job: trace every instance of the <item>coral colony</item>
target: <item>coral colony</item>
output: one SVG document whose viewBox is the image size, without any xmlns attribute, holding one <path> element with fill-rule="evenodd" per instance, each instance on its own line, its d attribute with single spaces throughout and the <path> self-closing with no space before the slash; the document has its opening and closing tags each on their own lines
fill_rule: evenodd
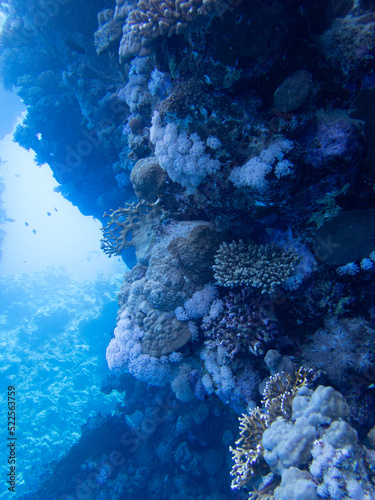
<svg viewBox="0 0 375 500">
<path fill-rule="evenodd" d="M 45 475 L 24 499 L 162 499 L 366 500 L 375 499 L 375 273 L 375 120 L 375 3 L 371 0 L 323 0 L 295 2 L 284 0 L 68 0 L 32 1 L 5 0 L 0 4 L 7 16 L 1 36 L 0 72 L 6 88 L 15 88 L 27 107 L 26 119 L 15 129 L 15 140 L 25 148 L 35 150 L 37 164 L 49 163 L 63 195 L 85 213 L 103 221 L 102 251 L 122 258 L 128 267 L 118 297 L 117 323 L 105 353 L 111 373 L 100 388 L 106 395 L 116 390 L 122 396 L 115 413 L 89 418 L 79 440 Z"/>
</svg>

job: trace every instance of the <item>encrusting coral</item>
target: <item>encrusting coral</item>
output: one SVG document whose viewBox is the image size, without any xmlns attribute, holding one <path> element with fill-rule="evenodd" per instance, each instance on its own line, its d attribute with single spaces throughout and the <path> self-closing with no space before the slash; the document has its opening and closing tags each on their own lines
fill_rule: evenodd
<svg viewBox="0 0 375 500">
<path fill-rule="evenodd" d="M 170 314 L 154 310 L 152 313 L 147 315 L 143 320 L 143 327 L 145 330 L 145 334 L 142 340 L 142 353 L 157 357 L 168 354 L 181 348 L 191 339 L 191 333 L 187 323 L 178 320 Z"/>
</svg>

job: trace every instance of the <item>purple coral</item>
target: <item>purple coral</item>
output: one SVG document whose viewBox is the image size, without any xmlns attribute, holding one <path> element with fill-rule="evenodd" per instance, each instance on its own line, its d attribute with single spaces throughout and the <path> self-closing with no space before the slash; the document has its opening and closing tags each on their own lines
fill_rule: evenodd
<svg viewBox="0 0 375 500">
<path fill-rule="evenodd" d="M 248 289 L 244 288 L 238 293 L 230 292 L 223 300 L 218 314 L 215 308 L 215 315 L 205 316 L 202 326 L 206 339 L 217 340 L 226 348 L 227 354 L 231 359 L 235 358 L 239 353 L 246 354 L 250 352 L 257 356 L 263 354 L 265 350 L 265 345 L 272 340 L 277 332 L 276 325 L 277 320 L 273 311 L 273 304 L 270 299 L 257 300 L 252 297 Z"/>
</svg>

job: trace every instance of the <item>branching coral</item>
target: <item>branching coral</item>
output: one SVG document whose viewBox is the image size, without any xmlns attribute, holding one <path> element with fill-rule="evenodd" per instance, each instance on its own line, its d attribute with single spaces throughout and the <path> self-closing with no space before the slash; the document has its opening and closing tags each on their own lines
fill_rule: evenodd
<svg viewBox="0 0 375 500">
<path fill-rule="evenodd" d="M 269 425 L 267 415 L 263 414 L 259 408 L 255 408 L 250 415 L 244 415 L 239 418 L 240 426 L 240 437 L 236 442 L 236 448 L 229 447 L 235 463 L 230 474 L 234 477 L 231 485 L 232 489 L 237 489 L 248 483 L 250 479 L 262 466 L 262 458 L 264 450 L 261 444 L 262 435 Z"/>
<path fill-rule="evenodd" d="M 230 292 L 222 301 L 218 301 L 212 305 L 210 315 L 205 317 L 202 326 L 205 337 L 211 340 L 219 341 L 225 348 L 229 358 L 233 359 L 241 355 L 248 356 L 249 352 L 257 356 L 264 354 L 266 344 L 274 338 L 277 332 L 276 317 L 273 311 L 273 305 L 269 299 L 258 301 L 251 297 L 250 293 L 247 289 L 243 289 L 238 293 Z"/>
<path fill-rule="evenodd" d="M 135 56 L 143 57 L 149 55 L 153 50 L 153 45 L 156 39 L 166 35 L 169 37 L 175 34 L 180 34 L 195 29 L 203 23 L 208 23 L 210 19 L 216 16 L 222 15 L 227 9 L 232 1 L 228 0 L 140 0 L 135 9 L 131 11 L 123 28 L 123 36 L 120 45 L 119 53 L 121 60 L 125 61 Z"/>
<path fill-rule="evenodd" d="M 123 250 L 134 246 L 138 252 L 139 251 L 150 244 L 152 228 L 156 225 L 161 215 L 160 198 L 155 203 L 151 204 L 143 202 L 129 204 L 124 208 L 120 208 L 110 214 L 103 215 L 110 218 L 106 227 L 102 228 L 103 236 L 101 243 L 102 250 L 110 256 L 115 255 L 120 255 Z"/>
<path fill-rule="evenodd" d="M 263 398 L 262 402 L 269 416 L 269 421 L 274 421 L 279 416 L 281 416 L 287 420 L 290 420 L 292 413 L 292 402 L 299 389 L 310 385 L 315 378 L 315 373 L 313 370 L 300 367 L 296 374 L 290 375 L 284 372 L 279 373 L 271 377 L 269 381 L 266 384 L 263 394 Z"/>
<path fill-rule="evenodd" d="M 314 379 L 314 372 L 301 367 L 293 376 L 282 372 L 276 375 L 272 376 L 266 385 L 263 402 L 264 406 L 264 412 L 258 407 L 248 415 L 244 415 L 239 418 L 240 424 L 240 439 L 236 441 L 236 449 L 230 447 L 235 463 L 230 474 L 235 477 L 232 481 L 232 489 L 237 489 L 248 483 L 252 477 L 260 471 L 265 464 L 262 459 L 265 451 L 261 441 L 264 433 L 277 418 L 278 416 L 282 416 L 290 421 L 292 414 L 292 402 L 298 390 L 308 385 Z"/>
<path fill-rule="evenodd" d="M 242 286 L 249 286 L 260 288 L 262 294 L 274 294 L 279 286 L 286 282 L 289 277 L 293 275 L 300 260 L 298 256 L 294 251 L 289 249 L 285 250 L 278 246 L 272 245 L 245 245 L 241 239 L 238 243 L 234 241 L 230 244 L 222 243 L 216 255 L 214 269 L 215 273 L 215 277 L 220 285 L 229 287 Z"/>
</svg>

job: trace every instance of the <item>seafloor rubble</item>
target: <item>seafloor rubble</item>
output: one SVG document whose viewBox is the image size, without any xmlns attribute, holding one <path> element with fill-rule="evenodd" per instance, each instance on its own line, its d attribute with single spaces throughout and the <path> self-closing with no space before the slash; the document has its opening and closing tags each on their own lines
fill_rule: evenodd
<svg viewBox="0 0 375 500">
<path fill-rule="evenodd" d="M 262 498 L 267 499 L 374 498 L 374 340 L 375 201 L 374 197 L 375 5 L 371 0 L 318 0 L 314 2 L 287 0 L 170 0 L 108 1 L 57 0 L 24 2 L 12 0 L 1 4 L 9 14 L 1 38 L 0 70 L 5 87 L 15 88 L 27 106 L 27 115 L 14 137 L 24 148 L 35 150 L 37 162 L 50 164 L 63 195 L 85 212 L 103 220 L 103 252 L 122 256 L 129 267 L 120 290 L 117 325 L 107 350 L 107 362 L 114 374 L 102 388 L 127 393 L 116 414 L 89 421 L 77 446 L 54 469 L 36 494 L 45 499 L 55 490 L 57 498 L 137 498 L 141 492 L 144 498 Z M 230 444 L 235 462 L 230 491 Z M 237 418 L 240 414 L 240 438 L 235 449 Z"/>
</svg>

